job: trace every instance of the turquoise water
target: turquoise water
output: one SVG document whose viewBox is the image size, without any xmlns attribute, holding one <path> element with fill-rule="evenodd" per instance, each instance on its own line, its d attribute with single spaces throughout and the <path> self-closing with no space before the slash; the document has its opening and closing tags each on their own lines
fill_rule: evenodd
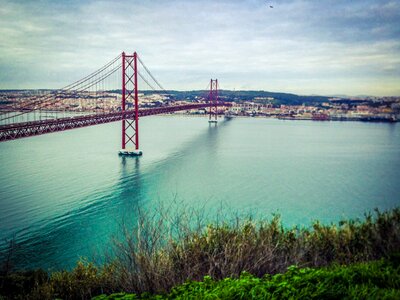
<svg viewBox="0 0 400 300">
<path fill-rule="evenodd" d="M 400 205 L 400 124 L 345 122 L 286 121 L 269 119 L 237 118 L 209 126 L 205 117 L 155 116 L 140 119 L 142 158 L 117 156 L 120 145 L 120 123 L 107 124 L 7 142 L 0 143 L 0 250 L 5 248 L 4 240 L 14 235 L 18 245 L 16 255 L 19 266 L 57 269 L 72 266 L 79 257 L 102 253 L 109 245 L 110 237 L 118 231 L 122 220 L 133 218 L 136 206 L 151 207 L 161 201 L 167 203 L 176 198 L 187 206 L 201 206 L 206 202 L 209 209 L 221 207 L 268 217 L 278 212 L 286 226 L 298 225 L 309 226 L 312 221 L 318 219 L 325 223 L 336 222 L 343 218 L 362 217 L 364 213 L 377 208 L 384 210 Z"/>
</svg>

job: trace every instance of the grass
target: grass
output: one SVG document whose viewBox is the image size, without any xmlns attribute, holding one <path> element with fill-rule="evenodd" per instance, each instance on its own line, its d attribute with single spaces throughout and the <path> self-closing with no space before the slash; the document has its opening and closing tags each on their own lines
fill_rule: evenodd
<svg viewBox="0 0 400 300">
<path fill-rule="evenodd" d="M 339 267 L 333 271 L 324 267 L 332 265 L 348 266 L 353 264 L 389 258 L 392 253 L 400 252 L 400 208 L 385 212 L 375 211 L 374 215 L 369 214 L 362 220 L 351 220 L 343 221 L 338 224 L 324 225 L 316 221 L 311 228 L 297 228 L 285 229 L 277 216 L 269 220 L 254 221 L 250 218 L 228 217 L 218 218 L 225 221 L 206 225 L 201 212 L 185 210 L 171 214 L 172 208 L 149 212 L 139 211 L 136 225 L 129 229 L 126 225 L 123 231 L 123 238 L 116 240 L 112 257 L 101 267 L 86 261 L 79 262 L 73 270 L 38 275 L 4 270 L 0 276 L 0 295 L 7 299 L 89 299 L 100 294 L 109 294 L 122 291 L 140 296 L 144 293 L 166 295 L 170 290 L 177 295 L 185 290 L 193 292 L 203 284 L 210 288 L 205 293 L 220 289 L 226 284 L 231 284 L 232 291 L 256 283 L 253 293 L 259 290 L 274 295 L 279 290 L 289 293 L 289 287 L 297 287 L 294 279 L 301 283 L 304 278 L 311 278 L 308 283 L 310 291 L 317 293 L 313 286 L 318 285 L 314 279 L 337 278 L 340 289 L 346 284 L 346 293 L 362 293 L 364 284 L 369 296 L 375 286 L 367 282 L 358 284 L 346 274 L 364 267 L 364 274 L 371 270 L 371 276 L 382 277 L 385 273 L 393 271 L 393 276 L 388 278 L 398 285 L 398 265 L 379 269 L 383 262 L 351 268 Z M 397 285 L 384 286 L 384 295 L 397 295 Z M 282 288 L 272 292 L 268 287 L 271 282 Z M 342 275 L 336 277 L 325 272 L 335 272 Z M 286 284 L 286 276 L 290 276 L 290 284 Z M 376 293 L 383 293 L 379 285 Z M 11 259 L 7 255 L 7 267 Z"/>
<path fill-rule="evenodd" d="M 393 261 L 381 260 L 365 263 L 361 263 L 348 266 L 336 266 L 318 269 L 306 268 L 301 269 L 295 266 L 290 266 L 285 274 L 265 275 L 259 278 L 245 272 L 238 278 L 226 278 L 218 281 L 214 280 L 209 276 L 205 276 L 202 281 L 190 281 L 174 288 L 168 293 L 156 295 L 146 294 L 141 295 L 121 293 L 114 294 L 107 296 L 103 294 L 92 299 L 97 300 L 128 299 L 347 299 L 400 299 L 400 266 Z"/>
</svg>

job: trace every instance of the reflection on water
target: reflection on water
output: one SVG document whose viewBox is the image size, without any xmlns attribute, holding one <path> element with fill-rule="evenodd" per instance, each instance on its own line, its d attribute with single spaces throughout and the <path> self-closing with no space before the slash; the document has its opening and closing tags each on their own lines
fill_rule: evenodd
<svg viewBox="0 0 400 300">
<path fill-rule="evenodd" d="M 246 211 L 268 217 L 278 212 L 287 226 L 298 225 L 308 226 L 314 218 L 326 222 L 336 222 L 343 217 L 361 217 L 363 213 L 376 207 L 386 209 L 399 205 L 400 188 L 397 183 L 400 173 L 400 132 L 398 124 L 384 124 L 266 120 L 262 119 L 235 119 L 208 125 L 207 119 L 184 117 L 149 117 L 141 119 L 141 142 L 144 153 L 143 157 L 122 157 L 117 155 L 120 135 L 120 123 L 108 124 L 14 141 L 0 144 L 0 220 L 0 239 L 10 238 L 15 233 L 19 245 L 16 255 L 20 266 L 30 267 L 59 268 L 72 266 L 80 256 L 93 256 L 109 249 L 111 236 L 118 234 L 121 223 L 135 223 L 135 213 L 138 207 L 151 209 L 159 201 L 167 203 L 177 197 L 186 205 L 201 206 L 207 201 L 210 210 L 223 203 L 235 210 Z M 0 242 L 1 250 L 6 248 L 5 242 Z"/>
</svg>

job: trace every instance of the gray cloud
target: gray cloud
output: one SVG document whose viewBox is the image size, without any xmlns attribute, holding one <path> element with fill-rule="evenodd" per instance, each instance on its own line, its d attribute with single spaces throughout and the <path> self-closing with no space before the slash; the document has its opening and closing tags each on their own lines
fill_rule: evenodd
<svg viewBox="0 0 400 300">
<path fill-rule="evenodd" d="M 22 88 L 61 87 L 92 71 L 124 50 L 130 52 L 137 51 L 167 89 L 203 89 L 210 77 L 218 77 L 224 88 L 277 90 L 307 94 L 330 94 L 334 93 L 391 95 L 400 94 L 400 32 L 400 3 L 396 1 L 269 1 L 275 7 L 271 10 L 266 0 L 230 1 L 159 1 L 18 1 L 0 0 L 0 70 L 0 88 Z"/>
</svg>

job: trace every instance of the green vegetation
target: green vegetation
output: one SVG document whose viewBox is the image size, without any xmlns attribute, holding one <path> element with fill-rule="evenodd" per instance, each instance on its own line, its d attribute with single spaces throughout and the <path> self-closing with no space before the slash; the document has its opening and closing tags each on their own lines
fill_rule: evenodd
<svg viewBox="0 0 400 300">
<path fill-rule="evenodd" d="M 300 287 L 308 295 L 323 298 L 334 298 L 341 293 L 354 297 L 364 294 L 391 298 L 398 296 L 399 280 L 399 268 L 397 259 L 388 260 L 391 254 L 400 252 L 400 208 L 383 213 L 376 211 L 374 215 L 367 215 L 364 220 L 343 221 L 338 224 L 324 225 L 316 221 L 310 229 L 298 228 L 285 229 L 277 216 L 268 221 L 254 221 L 250 218 L 224 216 L 217 219 L 225 221 L 207 225 L 202 212 L 184 210 L 180 211 L 170 208 L 154 212 L 139 211 L 135 227 L 131 229 L 125 226 L 124 237 L 115 243 L 113 258 L 100 267 L 82 260 L 72 271 L 53 272 L 49 277 L 44 273 L 11 272 L 7 269 L 0 276 L 0 295 L 7 299 L 87 299 L 102 294 L 110 294 L 122 291 L 139 295 L 164 294 L 170 292 L 169 297 L 187 296 L 215 298 L 213 292 L 223 297 L 246 291 L 280 297 L 301 295 Z M 376 260 L 387 258 L 379 262 L 346 267 L 318 268 L 335 265 L 348 265 Z M 248 298 L 252 294 L 242 294 Z"/>
<path fill-rule="evenodd" d="M 317 105 L 323 102 L 328 102 L 330 97 L 313 95 L 305 96 L 287 93 L 274 92 L 264 91 L 254 91 L 238 90 L 234 91 L 228 90 L 219 90 L 219 94 L 220 100 L 229 102 L 234 101 L 236 102 L 253 101 L 255 97 L 262 98 L 272 98 L 275 100 L 257 101 L 264 104 L 271 103 L 277 106 L 282 104 L 287 105 L 302 105 L 303 103 L 309 105 Z M 196 97 L 205 97 L 203 96 L 209 92 L 202 90 L 184 91 L 177 91 L 171 90 L 167 93 L 174 96 L 172 98 L 176 100 L 196 100 Z M 144 94 L 152 94 L 155 92 L 152 90 L 150 91 L 143 91 Z M 120 89 L 113 92 L 121 93 Z"/>
<path fill-rule="evenodd" d="M 218 281 L 213 280 L 210 276 L 205 276 L 201 282 L 191 281 L 172 289 L 170 293 L 158 295 L 143 294 L 139 296 L 134 294 L 116 293 L 108 296 L 104 295 L 97 296 L 93 300 L 132 299 L 345 299 L 400 299 L 400 270 L 398 262 L 381 260 L 367 263 L 361 263 L 349 266 L 335 266 L 328 268 L 317 269 L 305 268 L 301 269 L 295 266 L 290 266 L 285 274 L 266 275 L 261 278 L 256 277 L 248 273 L 243 273 L 238 279 L 228 278 Z"/>
</svg>

